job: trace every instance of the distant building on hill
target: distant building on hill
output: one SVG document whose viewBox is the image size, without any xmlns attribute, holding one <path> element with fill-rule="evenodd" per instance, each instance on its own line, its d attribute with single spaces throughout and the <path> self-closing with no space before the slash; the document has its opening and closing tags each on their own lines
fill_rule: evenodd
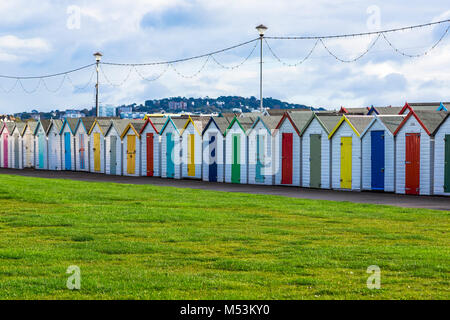
<svg viewBox="0 0 450 320">
<path fill-rule="evenodd" d="M 169 110 L 186 110 L 187 108 L 187 102 L 181 101 L 180 102 L 174 101 L 169 101 L 168 106 L 169 106 Z"/>
<path fill-rule="evenodd" d="M 102 117 L 115 117 L 116 115 L 116 107 L 112 106 L 99 106 L 99 116 Z"/>
<path fill-rule="evenodd" d="M 80 118 L 86 116 L 81 111 L 77 110 L 67 110 L 62 114 L 61 118 Z"/>
<path fill-rule="evenodd" d="M 147 114 L 144 112 L 124 112 L 120 113 L 120 118 L 125 119 L 143 119 L 145 118 Z"/>
</svg>

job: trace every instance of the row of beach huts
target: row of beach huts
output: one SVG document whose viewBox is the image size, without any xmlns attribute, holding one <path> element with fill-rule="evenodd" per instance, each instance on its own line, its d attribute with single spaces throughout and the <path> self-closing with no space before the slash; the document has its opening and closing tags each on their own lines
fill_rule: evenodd
<svg viewBox="0 0 450 320">
<path fill-rule="evenodd" d="M 211 117 L 182 116 L 178 117 L 149 117 L 145 120 L 136 120 L 86 117 L 77 119 L 4 122 L 0 124 L 0 164 L 2 168 L 84 171 L 114 175 L 141 176 L 154 176 L 177 179 L 201 179 L 205 181 L 231 183 L 299 186 L 313 188 L 352 190 L 374 190 L 404 194 L 427 195 L 450 195 L 450 129 L 449 104 L 439 103 L 407 103 L 402 107 L 342 108 L 338 112 L 322 111 L 318 112 L 293 110 L 269 110 L 267 115 L 246 114 Z"/>
</svg>

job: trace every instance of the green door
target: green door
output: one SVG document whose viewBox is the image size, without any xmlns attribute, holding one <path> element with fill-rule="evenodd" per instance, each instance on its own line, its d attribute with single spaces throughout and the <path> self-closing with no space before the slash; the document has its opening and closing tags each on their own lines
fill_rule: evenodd
<svg viewBox="0 0 450 320">
<path fill-rule="evenodd" d="M 264 181 L 264 174 L 263 172 L 265 160 L 264 158 L 265 136 L 259 133 L 256 137 L 256 143 L 257 141 L 256 150 L 256 161 L 255 174 L 255 178 L 256 182 L 263 183 Z"/>
<path fill-rule="evenodd" d="M 444 179 L 444 192 L 450 192 L 450 135 L 446 135 L 445 138 L 445 158 Z"/>
<path fill-rule="evenodd" d="M 233 134 L 232 137 L 232 175 L 231 179 L 232 183 L 240 183 L 240 175 L 241 171 L 240 164 L 240 135 L 238 134 Z"/>
<path fill-rule="evenodd" d="M 321 186 L 321 134 L 311 134 L 310 137 L 310 188 L 320 188 Z"/>
</svg>

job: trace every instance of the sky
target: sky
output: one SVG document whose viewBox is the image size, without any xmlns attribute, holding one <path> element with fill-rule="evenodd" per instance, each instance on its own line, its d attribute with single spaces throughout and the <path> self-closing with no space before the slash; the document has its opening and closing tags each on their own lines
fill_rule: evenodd
<svg viewBox="0 0 450 320">
<path fill-rule="evenodd" d="M 62 72 L 93 63 L 93 53 L 100 50 L 103 62 L 138 63 L 164 61 L 198 55 L 231 46 L 258 37 L 255 26 L 262 23 L 268 27 L 267 36 L 303 36 L 339 34 L 381 30 L 450 19 L 450 3 L 446 0 L 401 0 L 383 1 L 317 0 L 313 1 L 293 0 L 239 0 L 134 0 L 60 1 L 42 0 L 1 0 L 0 8 L 0 74 L 11 76 L 36 76 Z M 263 95 L 290 102 L 331 109 L 347 107 L 402 105 L 406 102 L 450 101 L 450 32 L 439 45 L 423 57 L 411 58 L 396 54 L 383 39 L 379 39 L 370 52 L 355 62 L 343 64 L 328 54 L 322 45 L 318 45 L 309 58 L 296 67 L 282 65 L 264 45 Z M 142 103 L 146 100 L 180 96 L 193 97 L 216 97 L 224 95 L 259 96 L 259 45 L 250 57 L 241 67 L 233 69 L 222 68 L 211 59 L 199 59 L 174 65 L 175 68 L 165 66 L 125 67 L 102 65 L 100 72 L 100 104 L 111 105 Z M 91 67 L 71 74 L 69 78 L 61 76 L 42 81 L 38 79 L 26 80 L 0 79 L 0 114 L 36 110 L 42 111 L 89 108 L 95 105 L 95 69 Z M 440 38 L 449 24 L 386 35 L 392 44 L 409 54 L 418 54 L 427 51 Z M 315 44 L 313 40 L 266 40 L 280 59 L 287 64 L 294 64 L 302 60 Z M 374 35 L 354 38 L 324 41 L 330 50 L 343 59 L 352 59 L 364 52 L 374 40 Z M 252 43 L 213 57 L 227 68 L 241 63 L 254 48 Z M 199 74 L 191 78 L 182 77 L 196 74 L 201 69 Z"/>
</svg>

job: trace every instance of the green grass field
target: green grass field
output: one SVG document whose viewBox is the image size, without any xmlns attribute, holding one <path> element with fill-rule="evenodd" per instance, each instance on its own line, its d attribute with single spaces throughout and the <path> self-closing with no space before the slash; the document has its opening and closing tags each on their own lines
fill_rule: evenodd
<svg viewBox="0 0 450 320">
<path fill-rule="evenodd" d="M 0 175 L 0 299 L 382 299 L 449 299 L 450 225 L 449 212 L 297 199 L 274 196 L 252 195 L 161 187 L 42 179 Z M 66 289 L 66 268 L 75 264 L 81 268 L 81 290 Z M 370 290 L 366 288 L 367 268 L 370 264 L 381 267 L 381 290 Z"/>
</svg>

